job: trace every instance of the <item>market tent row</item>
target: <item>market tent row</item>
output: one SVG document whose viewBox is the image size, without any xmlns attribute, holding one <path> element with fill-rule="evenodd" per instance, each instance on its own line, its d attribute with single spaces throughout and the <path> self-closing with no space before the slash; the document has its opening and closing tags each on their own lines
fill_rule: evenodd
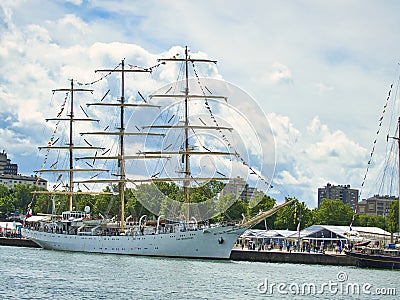
<svg viewBox="0 0 400 300">
<path fill-rule="evenodd" d="M 291 241 L 297 245 L 300 241 L 300 245 L 308 244 L 317 247 L 332 245 L 341 245 L 347 242 L 348 238 L 346 231 L 342 226 L 318 225 L 312 225 L 287 238 Z"/>
<path fill-rule="evenodd" d="M 361 243 L 367 241 L 375 242 L 377 241 L 390 239 L 390 233 L 377 227 L 355 227 L 345 226 L 323 225 L 314 225 L 300 231 L 297 235 L 293 235 L 288 238 L 294 242 L 300 240 L 300 243 L 309 243 L 310 245 L 319 246 L 323 243 L 324 246 L 335 245 L 343 245 L 349 242 L 353 244 Z"/>
<path fill-rule="evenodd" d="M 390 239 L 391 233 L 380 228 L 376 227 L 352 227 L 352 234 L 355 234 L 366 239 L 375 240 L 379 240 L 386 239 L 386 241 L 389 237 Z M 349 229 L 349 227 L 346 228 Z"/>
<path fill-rule="evenodd" d="M 263 230 L 253 229 L 251 230 L 247 230 L 239 239 L 239 244 L 247 245 L 249 243 L 254 243 L 257 245 L 263 244 L 268 245 L 272 244 L 280 246 L 284 246 L 288 244 L 288 237 L 296 233 L 296 231 L 286 230 Z"/>
<path fill-rule="evenodd" d="M 390 241 L 390 233 L 378 227 L 355 227 L 345 226 L 323 225 L 313 225 L 300 231 L 282 230 L 247 230 L 239 239 L 239 244 L 247 245 L 247 243 L 266 244 L 268 245 L 272 243 L 279 246 L 296 245 L 300 242 L 300 245 L 307 244 L 317 247 L 326 246 L 341 246 L 349 242 L 353 244 L 361 243 L 367 241 L 374 243 L 384 243 Z"/>
</svg>

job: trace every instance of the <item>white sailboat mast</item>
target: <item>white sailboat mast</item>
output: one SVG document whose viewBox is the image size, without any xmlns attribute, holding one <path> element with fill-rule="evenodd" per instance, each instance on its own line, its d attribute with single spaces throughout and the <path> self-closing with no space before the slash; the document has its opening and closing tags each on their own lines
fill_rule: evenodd
<svg viewBox="0 0 400 300">
<path fill-rule="evenodd" d="M 74 81 L 75 80 L 71 79 L 70 89 L 57 89 L 52 92 L 58 92 L 60 91 L 69 92 L 71 96 L 70 107 L 70 112 L 68 116 L 69 126 L 69 141 L 67 146 L 69 154 L 69 167 L 68 171 L 69 175 L 69 185 L 68 189 L 69 205 L 69 210 L 72 211 L 73 207 L 74 182 L 74 155 L 73 155 L 75 147 L 74 146 L 74 137 L 73 139 L 74 131 L 74 123 L 76 120 L 74 114 L 74 93 L 79 91 L 80 92 L 93 92 L 93 90 L 85 89 L 74 89 Z M 94 121 L 95 120 L 87 119 L 90 121 Z"/>
<path fill-rule="evenodd" d="M 125 131 L 124 116 L 126 106 L 133 106 L 125 103 L 125 72 L 150 72 L 150 70 L 144 69 L 134 69 L 136 70 L 129 69 L 125 70 L 125 62 L 124 58 L 121 62 L 121 69 L 101 70 L 97 70 L 94 72 L 105 72 L 109 73 L 116 72 L 121 72 L 121 93 L 120 104 L 117 106 L 120 106 L 120 124 L 118 136 L 119 136 L 119 153 L 117 157 L 119 172 L 118 176 L 119 176 L 118 182 L 119 190 L 119 196 L 121 203 L 121 231 L 123 232 L 125 228 L 124 220 L 125 212 L 125 200 L 124 196 L 126 179 L 125 162 L 124 151 L 125 147 L 124 142 Z M 90 105 L 96 105 L 95 103 Z"/>
<path fill-rule="evenodd" d="M 71 94 L 70 113 L 69 140 L 69 166 L 70 170 L 69 175 L 69 186 L 71 194 L 69 196 L 69 210 L 72 211 L 73 205 L 73 173 L 73 150 L 73 129 L 74 109 L 74 82 L 72 78 L 71 81 Z"/>
<path fill-rule="evenodd" d="M 398 145 L 398 169 L 399 167 L 398 174 L 398 182 L 399 180 L 398 195 L 399 199 L 398 200 L 399 203 L 398 204 L 399 208 L 398 206 L 398 220 L 399 234 L 400 232 L 400 116 L 398 119 L 398 135 L 397 139 Z"/>
<path fill-rule="evenodd" d="M 388 138 L 391 138 L 397 140 L 398 146 L 398 200 L 399 204 L 398 215 L 399 219 L 398 224 L 398 229 L 400 233 L 400 116 L 398 119 L 398 134 L 397 136 L 389 137 L 388 135 Z"/>
<path fill-rule="evenodd" d="M 124 196 L 125 184 L 126 175 L 125 172 L 124 149 L 124 134 L 125 130 L 124 117 L 124 108 L 125 100 L 124 91 L 125 89 L 124 84 L 125 86 L 124 78 L 125 80 L 124 60 L 122 60 L 121 65 L 121 95 L 120 118 L 120 126 L 119 130 L 121 134 L 119 135 L 120 140 L 120 144 L 118 164 L 120 171 L 120 176 L 121 182 L 119 182 L 119 193 L 121 201 L 121 231 L 124 232 L 125 206 L 125 200 Z"/>
<path fill-rule="evenodd" d="M 188 180 L 190 177 L 190 168 L 189 157 L 190 159 L 189 150 L 189 136 L 188 131 L 189 127 L 188 106 L 189 84 L 188 79 L 188 48 L 186 45 L 185 50 L 185 86 L 185 117 L 184 121 L 185 127 L 185 155 L 184 153 L 185 169 L 184 174 L 186 179 L 183 183 L 183 187 L 185 202 L 185 214 L 186 222 L 188 223 L 190 219 L 190 202 L 189 187 L 190 181 Z"/>
<path fill-rule="evenodd" d="M 189 85 L 189 63 L 199 62 L 202 63 L 212 63 L 216 64 L 215 60 L 191 58 L 189 55 L 189 50 L 187 46 L 185 48 L 185 58 L 177 58 L 159 59 L 158 62 L 179 62 L 184 63 L 185 71 L 185 85 L 184 94 L 159 94 L 150 96 L 150 98 L 156 97 L 161 98 L 184 98 L 184 125 L 161 125 L 143 126 L 143 128 L 173 128 L 177 129 L 182 128 L 184 129 L 184 143 L 182 151 L 160 152 L 146 152 L 146 154 L 177 154 L 182 155 L 182 164 L 184 164 L 184 178 L 152 179 L 149 181 L 170 181 L 177 180 L 183 181 L 183 189 L 185 204 L 185 221 L 190 222 L 190 194 L 189 190 L 191 181 L 201 179 L 205 178 L 193 178 L 191 173 L 190 158 L 191 155 L 198 155 L 202 154 L 213 155 L 236 155 L 236 153 L 228 153 L 219 151 L 215 152 L 215 151 L 202 152 L 194 151 L 191 148 L 189 140 L 189 130 L 197 129 L 224 130 L 232 131 L 232 128 L 217 126 L 211 126 L 203 125 L 205 126 L 191 125 L 189 121 L 189 100 L 193 98 L 200 99 L 208 98 L 210 99 L 223 100 L 227 101 L 227 97 L 222 96 L 208 95 L 207 96 L 203 94 L 199 95 L 190 94 Z M 209 180 L 230 180 L 230 178 L 206 178 Z"/>
</svg>

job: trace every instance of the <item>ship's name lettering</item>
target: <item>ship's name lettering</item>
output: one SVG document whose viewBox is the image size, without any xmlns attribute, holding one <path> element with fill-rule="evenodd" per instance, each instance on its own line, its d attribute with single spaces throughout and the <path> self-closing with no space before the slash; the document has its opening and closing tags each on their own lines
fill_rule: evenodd
<svg viewBox="0 0 400 300">
<path fill-rule="evenodd" d="M 177 240 L 184 240 L 193 239 L 193 237 L 184 237 L 180 238 L 175 239 Z"/>
</svg>

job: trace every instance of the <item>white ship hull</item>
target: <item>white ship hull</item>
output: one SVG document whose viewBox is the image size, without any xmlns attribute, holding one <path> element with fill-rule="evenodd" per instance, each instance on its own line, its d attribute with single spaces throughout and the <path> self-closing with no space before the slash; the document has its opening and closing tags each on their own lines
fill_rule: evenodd
<svg viewBox="0 0 400 300">
<path fill-rule="evenodd" d="M 21 229 L 23 236 L 32 240 L 45 249 L 98 253 L 153 256 L 200 258 L 225 259 L 229 259 L 232 249 L 238 238 L 248 227 L 241 227 L 225 226 L 198 230 L 172 233 L 168 233 L 149 235 L 127 236 L 122 235 L 116 236 L 73 235 L 47 232 L 34 230 L 26 228 Z"/>
</svg>

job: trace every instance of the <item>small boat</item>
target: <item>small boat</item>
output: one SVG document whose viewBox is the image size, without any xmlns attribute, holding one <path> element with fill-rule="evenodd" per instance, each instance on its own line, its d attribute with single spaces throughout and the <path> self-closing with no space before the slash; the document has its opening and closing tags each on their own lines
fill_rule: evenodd
<svg viewBox="0 0 400 300">
<path fill-rule="evenodd" d="M 371 241 L 364 241 L 362 242 L 357 243 L 353 246 L 356 247 L 364 247 L 368 245 Z"/>
<path fill-rule="evenodd" d="M 400 269 L 400 250 L 386 249 L 365 248 L 360 251 L 346 251 L 346 255 L 353 257 L 357 259 L 357 266 L 360 267 L 372 268 L 387 269 Z"/>
</svg>

